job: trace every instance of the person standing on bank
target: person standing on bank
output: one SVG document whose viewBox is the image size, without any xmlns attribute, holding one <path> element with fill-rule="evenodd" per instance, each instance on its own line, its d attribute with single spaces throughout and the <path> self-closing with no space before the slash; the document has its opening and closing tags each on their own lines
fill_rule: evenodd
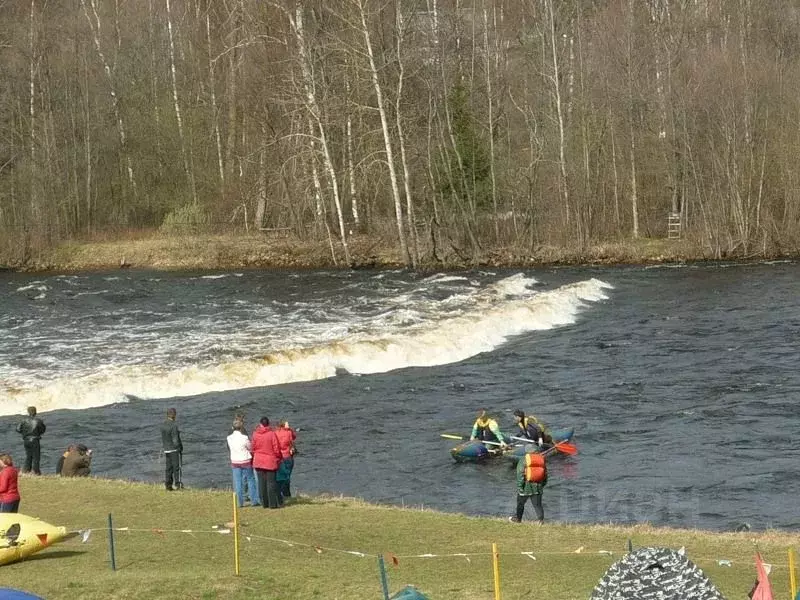
<svg viewBox="0 0 800 600">
<path fill-rule="evenodd" d="M 44 423 L 37 415 L 37 408 L 31 405 L 27 410 L 28 414 L 27 418 L 18 424 L 16 431 L 22 435 L 26 457 L 22 471 L 26 473 L 33 471 L 34 474 L 41 475 L 40 466 L 40 454 L 41 456 L 40 442 L 41 436 L 46 432 L 46 427 Z"/>
<path fill-rule="evenodd" d="M 0 454 L 0 513 L 17 513 L 20 502 L 20 496 L 18 486 L 18 471 L 13 464 L 12 457 L 7 454 Z"/>
<path fill-rule="evenodd" d="M 183 448 L 178 427 L 176 421 L 176 408 L 169 408 L 167 411 L 167 417 L 161 426 L 161 430 L 162 446 L 165 457 L 166 464 L 165 471 L 165 486 L 167 491 L 178 490 L 183 488 L 181 477 L 181 465 Z"/>
<path fill-rule="evenodd" d="M 244 432 L 245 428 L 243 420 L 237 417 L 233 422 L 233 431 L 227 438 L 227 444 L 229 448 L 233 479 L 234 490 L 236 494 L 239 508 L 244 506 L 245 486 L 246 485 L 251 505 L 256 506 L 261 504 L 253 466 L 251 442 Z"/>
<path fill-rule="evenodd" d="M 528 446 L 526 454 L 518 462 L 516 470 L 517 492 L 516 512 L 514 516 L 508 517 L 511 522 L 521 523 L 526 501 L 530 499 L 536 513 L 538 523 L 542 524 L 544 520 L 544 512 L 542 502 L 542 495 L 543 489 L 547 482 L 547 471 L 544 456 L 535 451 L 536 446 Z"/>
<path fill-rule="evenodd" d="M 253 433 L 252 440 L 253 467 L 255 468 L 258 480 L 260 498 L 263 508 L 280 508 L 280 497 L 276 478 L 281 459 L 280 445 L 276 434 L 269 426 L 271 421 L 266 417 L 262 417 L 259 425 Z"/>
<path fill-rule="evenodd" d="M 281 461 L 277 476 L 279 490 L 281 503 L 291 496 L 290 484 L 291 474 L 293 469 L 295 449 L 294 444 L 296 437 L 295 431 L 291 428 L 286 420 L 281 420 L 275 434 L 278 438 L 281 454 Z"/>
</svg>

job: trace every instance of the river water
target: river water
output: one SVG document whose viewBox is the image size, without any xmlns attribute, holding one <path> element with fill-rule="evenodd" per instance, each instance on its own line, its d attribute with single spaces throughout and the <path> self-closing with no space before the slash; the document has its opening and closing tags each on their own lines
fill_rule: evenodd
<svg viewBox="0 0 800 600">
<path fill-rule="evenodd" d="M 0 273 L 0 423 L 0 447 L 22 460 L 21 442 L 13 429 L 27 405 L 36 404 L 49 428 L 43 440 L 43 469 L 51 471 L 65 445 L 79 441 L 95 448 L 94 471 L 98 476 L 160 481 L 163 469 L 158 428 L 167 407 L 176 406 L 185 444 L 184 481 L 192 487 L 230 487 L 225 440 L 234 412 L 243 410 L 252 427 L 262 415 L 286 419 L 301 432 L 293 487 L 307 493 L 330 492 L 385 503 L 422 506 L 477 515 L 510 515 L 515 499 L 513 472 L 506 463 L 454 464 L 442 433 L 468 434 L 477 409 L 485 407 L 508 427 L 515 407 L 531 412 L 553 427 L 575 426 L 579 456 L 551 458 L 544 502 L 548 519 L 579 522 L 638 522 L 728 530 L 748 524 L 753 528 L 800 528 L 800 453 L 797 442 L 799 398 L 800 264 L 774 263 L 479 271 L 424 275 L 395 271 L 253 271 L 221 273 L 130 271 L 51 276 Z"/>
</svg>

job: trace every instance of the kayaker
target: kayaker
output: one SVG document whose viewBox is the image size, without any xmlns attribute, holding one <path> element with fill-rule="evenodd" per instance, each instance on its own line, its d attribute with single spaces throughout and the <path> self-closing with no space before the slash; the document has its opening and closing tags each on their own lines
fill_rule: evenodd
<svg viewBox="0 0 800 600">
<path fill-rule="evenodd" d="M 495 419 L 490 417 L 485 409 L 481 409 L 472 429 L 470 440 L 478 440 L 486 442 L 499 442 L 503 447 L 508 446 Z"/>
<path fill-rule="evenodd" d="M 531 445 L 525 449 L 535 450 L 526 452 L 525 456 L 518 461 L 516 470 L 517 492 L 516 512 L 514 516 L 509 517 L 509 521 L 519 523 L 522 519 L 526 502 L 529 498 L 536 513 L 538 524 L 544 523 L 544 512 L 542 502 L 543 489 L 547 482 L 547 471 L 544 456 L 535 451 L 536 447 Z"/>
<path fill-rule="evenodd" d="M 513 413 L 515 418 L 515 422 L 518 427 L 518 435 L 534 442 L 541 448 L 546 443 L 552 443 L 551 437 L 546 433 L 544 425 L 533 415 L 526 416 L 524 412 L 520 409 L 516 409 Z"/>
</svg>

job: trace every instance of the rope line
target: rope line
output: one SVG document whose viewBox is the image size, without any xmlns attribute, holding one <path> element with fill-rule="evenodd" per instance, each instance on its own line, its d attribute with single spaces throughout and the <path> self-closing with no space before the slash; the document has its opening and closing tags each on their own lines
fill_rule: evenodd
<svg viewBox="0 0 800 600">
<path fill-rule="evenodd" d="M 261 540 L 280 543 L 290 547 L 310 548 L 318 553 L 333 552 L 365 558 L 376 558 L 382 555 L 389 557 L 396 566 L 399 560 L 443 558 L 464 558 L 469 562 L 471 557 L 492 557 L 492 551 L 478 552 L 400 554 L 389 552 L 378 554 L 354 550 L 350 550 L 256 534 L 250 534 L 240 529 L 240 535 L 248 541 Z M 605 549 L 587 550 L 583 546 L 571 551 L 534 550 L 499 552 L 499 556 L 523 556 L 535 561 L 538 556 L 569 556 L 567 555 L 621 557 L 628 554 L 628 550 L 616 552 Z M 200 534 L 229 535 L 233 533 L 233 528 L 226 526 L 213 526 L 209 529 L 170 529 L 157 527 L 143 528 L 126 526 L 113 528 L 113 532 L 128 533 L 150 533 L 158 535 L 173 534 Z M 732 567 L 750 563 L 745 559 L 733 559 L 699 556 L 688 558 L 696 563 L 700 562 L 713 563 L 719 566 Z M 78 533 L 108 531 L 108 527 L 102 525 L 72 530 L 71 533 Z M 789 568 L 789 563 L 764 563 L 771 568 Z"/>
</svg>

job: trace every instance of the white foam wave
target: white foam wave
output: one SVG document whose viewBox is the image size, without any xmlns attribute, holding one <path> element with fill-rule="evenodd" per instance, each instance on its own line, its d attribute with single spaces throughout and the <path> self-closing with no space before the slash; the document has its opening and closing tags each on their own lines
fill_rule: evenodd
<svg viewBox="0 0 800 600">
<path fill-rule="evenodd" d="M 46 285 L 45 285 L 40 282 L 33 282 L 31 284 L 17 288 L 16 291 L 19 292 L 29 291 L 33 290 L 41 292 L 47 292 L 50 288 Z"/>
<path fill-rule="evenodd" d="M 293 347 L 274 349 L 265 355 L 204 365 L 162 367 L 148 364 L 108 365 L 93 373 L 25 387 L 0 387 L 0 414 L 21 413 L 27 405 L 35 405 L 42 411 L 64 408 L 80 409 L 127 401 L 128 395 L 144 398 L 161 398 L 320 379 L 334 376 L 340 368 L 354 374 L 380 373 L 408 367 L 425 367 L 454 363 L 497 348 L 514 335 L 571 324 L 586 303 L 605 299 L 610 285 L 596 279 L 566 285 L 550 291 L 532 292 L 527 288 L 535 281 L 518 274 L 473 292 L 469 300 L 462 298 L 462 305 L 452 310 L 441 310 L 441 303 L 435 304 L 438 310 L 425 312 L 424 307 L 376 317 L 370 326 L 352 327 L 320 327 L 315 334 L 295 337 Z"/>
</svg>

